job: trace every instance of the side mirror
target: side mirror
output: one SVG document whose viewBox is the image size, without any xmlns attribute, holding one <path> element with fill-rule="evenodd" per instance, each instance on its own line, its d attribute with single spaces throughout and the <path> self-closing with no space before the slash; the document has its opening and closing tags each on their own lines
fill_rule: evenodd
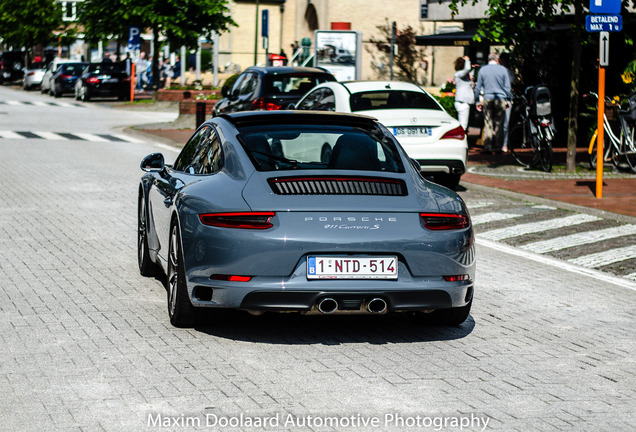
<svg viewBox="0 0 636 432">
<path fill-rule="evenodd" d="M 221 93 L 223 97 L 228 98 L 229 98 L 230 90 L 231 89 L 227 86 L 222 86 Z"/>
<path fill-rule="evenodd" d="M 148 172 L 159 172 L 165 170 L 165 162 L 163 154 L 159 153 L 154 153 L 145 157 L 141 162 L 140 167 L 143 171 Z"/>
</svg>

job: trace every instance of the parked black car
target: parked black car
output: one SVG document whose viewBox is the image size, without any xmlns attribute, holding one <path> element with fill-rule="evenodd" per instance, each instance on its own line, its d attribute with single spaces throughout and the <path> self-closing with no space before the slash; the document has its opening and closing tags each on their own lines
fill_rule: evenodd
<svg viewBox="0 0 636 432">
<path fill-rule="evenodd" d="M 5 51 L 0 54 L 0 83 L 16 81 L 21 80 L 24 74 L 24 70 L 25 52 L 15 50 L 13 51 Z"/>
<path fill-rule="evenodd" d="M 64 63 L 59 65 L 52 77 L 51 80 L 50 94 L 56 97 L 60 97 L 65 93 L 73 93 L 75 86 L 75 84 L 83 70 L 89 63 L 77 62 L 70 62 L 68 63 Z"/>
<path fill-rule="evenodd" d="M 120 100 L 124 100 L 130 97 L 130 78 L 125 69 L 125 65 L 117 63 L 95 63 L 89 65 L 83 72 L 77 82 L 75 88 L 75 98 L 78 100 L 87 101 L 94 97 L 116 97 Z"/>
<path fill-rule="evenodd" d="M 305 67 L 249 67 L 239 75 L 231 89 L 225 85 L 222 89 L 223 98 L 216 104 L 213 110 L 213 116 L 236 111 L 267 110 L 274 110 L 285 109 L 291 104 L 296 102 L 313 87 L 321 83 L 329 81 L 336 81 L 335 77 L 324 69 Z"/>
</svg>

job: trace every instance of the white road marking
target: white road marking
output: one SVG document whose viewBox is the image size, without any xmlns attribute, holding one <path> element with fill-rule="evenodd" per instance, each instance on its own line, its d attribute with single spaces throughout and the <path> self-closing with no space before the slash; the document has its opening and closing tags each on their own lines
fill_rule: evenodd
<svg viewBox="0 0 636 432">
<path fill-rule="evenodd" d="M 596 268 L 630 259 L 636 258 L 636 245 L 627 246 L 627 247 L 612 249 L 606 251 L 583 256 L 568 260 L 571 263 L 587 267 Z"/>
<path fill-rule="evenodd" d="M 634 273 L 632 273 L 624 276 L 625 279 L 636 281 L 636 272 Z"/>
<path fill-rule="evenodd" d="M 127 142 L 134 143 L 143 143 L 144 141 L 131 137 L 127 135 L 121 134 L 110 134 L 110 135 L 121 139 Z"/>
<path fill-rule="evenodd" d="M 616 227 L 613 227 L 600 230 L 583 232 L 543 241 L 534 242 L 519 246 L 522 249 L 538 253 L 545 253 L 557 251 L 577 246 L 594 243 L 600 241 L 636 234 L 636 225 L 629 224 Z"/>
<path fill-rule="evenodd" d="M 474 203 L 467 203 L 467 207 L 470 209 L 475 209 L 480 208 L 493 206 L 492 205 L 495 203 L 491 202 L 478 202 Z"/>
<path fill-rule="evenodd" d="M 25 139 L 27 138 L 19 134 L 17 134 L 11 131 L 1 131 L 0 129 L 0 137 L 1 137 L 5 139 Z"/>
<path fill-rule="evenodd" d="M 522 250 L 518 248 L 501 243 L 478 238 L 477 243 L 482 246 L 527 259 L 574 273 L 585 275 L 602 281 L 626 288 L 636 291 L 636 283 L 629 280 L 588 268 L 583 267 L 548 256 L 536 254 L 532 252 Z"/>
<path fill-rule="evenodd" d="M 104 138 L 93 134 L 87 133 L 79 133 L 73 132 L 73 135 L 75 135 L 88 141 L 104 142 L 108 142 L 110 141 Z"/>
<path fill-rule="evenodd" d="M 37 131 L 39 132 L 32 132 L 40 136 L 45 139 L 54 140 L 59 140 L 66 141 L 69 139 L 52 132 L 43 132 Z"/>
<path fill-rule="evenodd" d="M 500 240 L 517 237 L 528 234 L 541 232 L 570 226 L 594 221 L 601 220 L 598 217 L 584 214 L 576 214 L 574 215 L 542 221 L 516 225 L 510 227 L 492 230 L 477 234 L 477 238 L 493 240 Z"/>
<path fill-rule="evenodd" d="M 492 213 L 486 213 L 474 216 L 471 216 L 471 220 L 473 225 L 477 225 L 492 222 L 506 220 L 522 216 L 522 214 L 514 213 L 490 212 Z"/>
</svg>

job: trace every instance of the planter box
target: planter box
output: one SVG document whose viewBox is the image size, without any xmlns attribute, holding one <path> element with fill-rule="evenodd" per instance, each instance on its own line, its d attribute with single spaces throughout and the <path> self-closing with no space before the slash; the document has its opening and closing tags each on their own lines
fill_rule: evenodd
<svg viewBox="0 0 636 432">
<path fill-rule="evenodd" d="M 157 93 L 157 101 L 181 101 L 191 99 L 195 99 L 197 95 L 201 95 L 220 94 L 220 90 L 172 90 L 160 89 Z"/>
<path fill-rule="evenodd" d="M 196 109 L 197 103 L 205 103 L 205 112 L 206 116 L 212 114 L 212 109 L 217 102 L 217 100 L 208 100 L 198 101 L 190 99 L 188 100 L 183 100 L 179 102 L 179 114 L 196 114 Z"/>
</svg>

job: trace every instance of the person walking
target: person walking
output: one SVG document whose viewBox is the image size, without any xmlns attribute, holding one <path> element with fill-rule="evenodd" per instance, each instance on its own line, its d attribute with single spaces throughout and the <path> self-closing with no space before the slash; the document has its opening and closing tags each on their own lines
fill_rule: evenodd
<svg viewBox="0 0 636 432">
<path fill-rule="evenodd" d="M 509 60 L 510 56 L 509 53 L 502 53 L 499 58 L 499 63 L 506 68 L 510 79 L 511 89 L 514 85 L 515 81 L 515 75 L 510 67 Z M 512 109 L 512 102 L 509 107 L 506 111 L 504 125 L 504 132 L 503 148 L 507 150 L 509 135 L 509 126 Z"/>
<path fill-rule="evenodd" d="M 468 128 L 470 109 L 470 105 L 474 104 L 475 100 L 474 95 L 472 77 L 472 69 L 470 59 L 468 56 L 457 58 L 455 62 L 455 71 L 454 79 L 456 87 L 455 98 L 455 102 L 454 104 L 458 115 L 458 119 L 464 130 L 468 133 Z"/>
<path fill-rule="evenodd" d="M 478 111 L 483 111 L 484 115 L 484 153 L 501 152 L 508 152 L 507 147 L 503 147 L 504 129 L 504 125 L 506 110 L 510 107 L 511 95 L 511 88 L 509 75 L 507 69 L 503 66 L 499 64 L 499 55 L 492 52 L 489 56 L 489 63 L 480 69 L 477 80 L 474 93 L 475 100 L 479 100 L 480 93 L 483 89 L 483 104 L 480 100 L 476 106 Z"/>
<path fill-rule="evenodd" d="M 140 93 L 143 89 L 146 81 L 144 78 L 146 75 L 146 71 L 148 67 L 148 62 L 145 57 L 145 52 L 141 51 L 139 57 L 135 63 L 135 69 L 137 89 Z"/>
</svg>

